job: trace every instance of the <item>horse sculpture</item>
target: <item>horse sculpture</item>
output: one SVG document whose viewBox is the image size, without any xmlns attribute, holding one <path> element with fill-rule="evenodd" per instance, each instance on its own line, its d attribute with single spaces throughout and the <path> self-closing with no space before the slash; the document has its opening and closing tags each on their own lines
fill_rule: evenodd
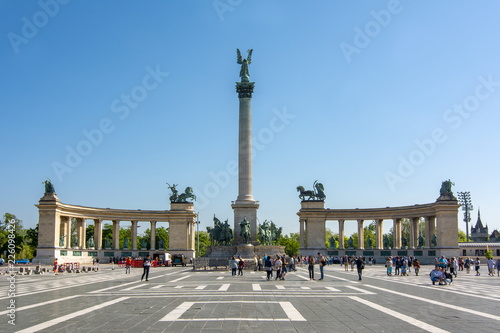
<svg viewBox="0 0 500 333">
<path fill-rule="evenodd" d="M 317 200 L 324 201 L 326 197 L 325 193 L 324 192 L 324 187 L 322 183 L 320 183 L 316 180 L 313 184 L 313 186 L 314 190 L 305 190 L 303 186 L 298 186 L 296 191 L 300 192 L 299 197 L 302 201 L 306 201 L 306 196 L 307 198 L 308 196 L 307 201 Z"/>
<path fill-rule="evenodd" d="M 185 192 L 179 195 L 177 202 L 187 202 L 187 199 L 190 198 L 196 201 L 196 196 L 194 195 L 192 187 L 186 187 Z"/>
<path fill-rule="evenodd" d="M 315 196 L 315 194 L 313 190 L 304 190 L 306 189 L 302 186 L 298 186 L 297 189 L 298 192 L 300 192 L 299 197 L 302 201 L 306 201 L 305 197 L 307 196 L 308 198 L 307 200 L 312 200 Z"/>
</svg>

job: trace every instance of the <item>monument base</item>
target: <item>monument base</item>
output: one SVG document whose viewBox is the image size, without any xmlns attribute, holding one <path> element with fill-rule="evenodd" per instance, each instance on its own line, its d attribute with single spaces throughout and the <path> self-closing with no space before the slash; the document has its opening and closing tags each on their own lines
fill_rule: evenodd
<svg viewBox="0 0 500 333">
<path fill-rule="evenodd" d="M 252 259 L 255 257 L 261 256 L 262 257 L 268 255 L 274 256 L 277 254 L 281 255 L 285 255 L 285 246 L 265 245 L 259 245 L 255 246 L 251 244 L 243 244 L 239 245 L 217 246 L 207 246 L 207 253 L 205 256 L 213 258 L 227 258 L 229 259 L 233 256 L 240 256 L 244 259 Z"/>
</svg>

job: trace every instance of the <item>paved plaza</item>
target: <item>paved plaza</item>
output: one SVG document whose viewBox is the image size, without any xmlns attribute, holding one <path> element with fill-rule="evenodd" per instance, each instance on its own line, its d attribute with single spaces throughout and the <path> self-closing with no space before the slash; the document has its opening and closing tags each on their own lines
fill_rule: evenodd
<svg viewBox="0 0 500 333">
<path fill-rule="evenodd" d="M 2 319 L 0 331 L 5 332 L 192 332 L 456 332 L 498 332 L 500 320 L 498 289 L 500 277 L 489 277 L 484 266 L 482 276 L 460 272 L 451 286 L 432 286 L 428 277 L 431 266 L 422 267 L 420 276 L 386 276 L 383 265 L 367 266 L 362 281 L 358 281 L 356 271 L 346 271 L 338 265 L 326 266 L 324 281 L 310 281 L 306 267 L 299 267 L 297 272 L 288 273 L 285 281 L 266 281 L 264 272 L 245 271 L 243 277 L 232 277 L 230 271 L 192 271 L 190 267 L 170 267 L 152 268 L 149 281 L 140 281 L 142 269 L 132 269 L 131 275 L 125 275 L 124 268 L 111 269 L 110 265 L 101 265 L 100 272 L 56 275 L 52 274 L 16 276 L 16 326 L 10 326 L 7 307 L 9 303 L 7 276 L 1 276 L 0 297 Z M 315 277 L 319 279 L 319 270 L 316 266 Z"/>
</svg>

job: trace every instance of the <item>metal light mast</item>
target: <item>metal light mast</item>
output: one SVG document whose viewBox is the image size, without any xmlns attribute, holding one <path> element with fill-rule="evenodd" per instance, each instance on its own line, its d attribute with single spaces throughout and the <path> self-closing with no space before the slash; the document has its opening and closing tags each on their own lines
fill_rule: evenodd
<svg viewBox="0 0 500 333">
<path fill-rule="evenodd" d="M 468 224 L 471 220 L 470 215 L 470 211 L 474 210 L 473 209 L 471 202 L 470 192 L 458 192 L 458 199 L 461 206 L 462 204 L 462 209 L 464 212 L 464 218 L 463 220 L 466 224 L 466 242 L 469 242 L 469 229 Z"/>
</svg>

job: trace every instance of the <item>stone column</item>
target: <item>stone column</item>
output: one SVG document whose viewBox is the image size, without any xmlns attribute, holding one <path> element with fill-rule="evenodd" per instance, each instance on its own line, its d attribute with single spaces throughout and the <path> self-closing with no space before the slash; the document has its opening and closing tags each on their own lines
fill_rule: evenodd
<svg viewBox="0 0 500 333">
<path fill-rule="evenodd" d="M 364 220 L 360 219 L 358 221 L 357 219 L 358 225 L 358 249 L 364 249 Z"/>
<path fill-rule="evenodd" d="M 95 250 L 99 250 L 102 249 L 102 220 L 98 219 L 94 219 L 94 236 Z"/>
<path fill-rule="evenodd" d="M 60 236 L 64 236 L 64 242 L 62 246 L 60 247 L 65 248 L 69 248 L 70 246 L 68 241 L 70 238 L 70 217 L 68 216 L 61 216 L 61 227 Z M 59 242 L 57 245 L 59 246 Z"/>
<path fill-rule="evenodd" d="M 402 248 L 401 247 L 401 219 L 399 218 L 395 218 L 397 219 L 393 219 L 393 248 L 398 249 Z"/>
<path fill-rule="evenodd" d="M 137 250 L 137 233 L 138 221 L 131 221 L 131 242 L 132 244 L 131 249 L 133 250 Z"/>
<path fill-rule="evenodd" d="M 119 233 L 120 221 L 118 220 L 112 220 L 113 225 L 112 230 L 112 249 L 117 250 L 119 250 Z"/>
<path fill-rule="evenodd" d="M 86 221 L 84 218 L 80 218 L 78 219 L 77 220 L 77 226 L 76 230 L 78 239 L 78 248 L 81 249 L 85 249 L 86 247 Z"/>
<path fill-rule="evenodd" d="M 306 246 L 305 241 L 306 237 L 305 232 L 305 228 L 306 220 L 302 219 L 300 219 L 299 222 L 299 238 L 300 248 L 305 248 Z"/>
<path fill-rule="evenodd" d="M 345 220 L 338 220 L 339 226 L 339 249 L 345 249 L 344 238 L 344 228 Z"/>
<path fill-rule="evenodd" d="M 150 221 L 150 250 L 154 251 L 156 248 L 155 241 L 156 243 L 156 225 L 157 221 Z M 189 247 L 189 243 L 187 248 L 192 248 L 190 247 Z"/>
<path fill-rule="evenodd" d="M 428 217 L 429 225 L 429 247 L 433 247 L 432 243 L 432 239 L 433 237 L 436 233 L 436 216 L 430 216 Z M 457 231 L 457 243 L 458 241 L 458 229 Z M 438 236 L 437 234 L 436 237 Z"/>
<path fill-rule="evenodd" d="M 383 249 L 383 219 L 379 219 L 377 220 L 376 221 L 376 249 Z"/>
<path fill-rule="evenodd" d="M 258 202 L 254 199 L 252 192 L 252 130 L 251 107 L 251 100 L 254 87 L 254 82 L 236 82 L 236 90 L 238 94 L 239 102 L 239 125 L 238 148 L 238 194 L 237 199 L 232 205 L 234 213 L 234 244 L 243 244 L 244 240 L 240 233 L 241 228 L 240 223 L 245 219 L 249 222 L 250 226 L 251 237 L 250 241 L 256 243 L 257 239 L 257 210 L 259 206 Z"/>
<path fill-rule="evenodd" d="M 411 218 L 410 221 L 410 248 L 414 249 L 415 248 L 418 246 L 418 240 L 419 232 L 418 227 L 419 219 L 421 218 L 416 217 L 418 218 Z"/>
</svg>

